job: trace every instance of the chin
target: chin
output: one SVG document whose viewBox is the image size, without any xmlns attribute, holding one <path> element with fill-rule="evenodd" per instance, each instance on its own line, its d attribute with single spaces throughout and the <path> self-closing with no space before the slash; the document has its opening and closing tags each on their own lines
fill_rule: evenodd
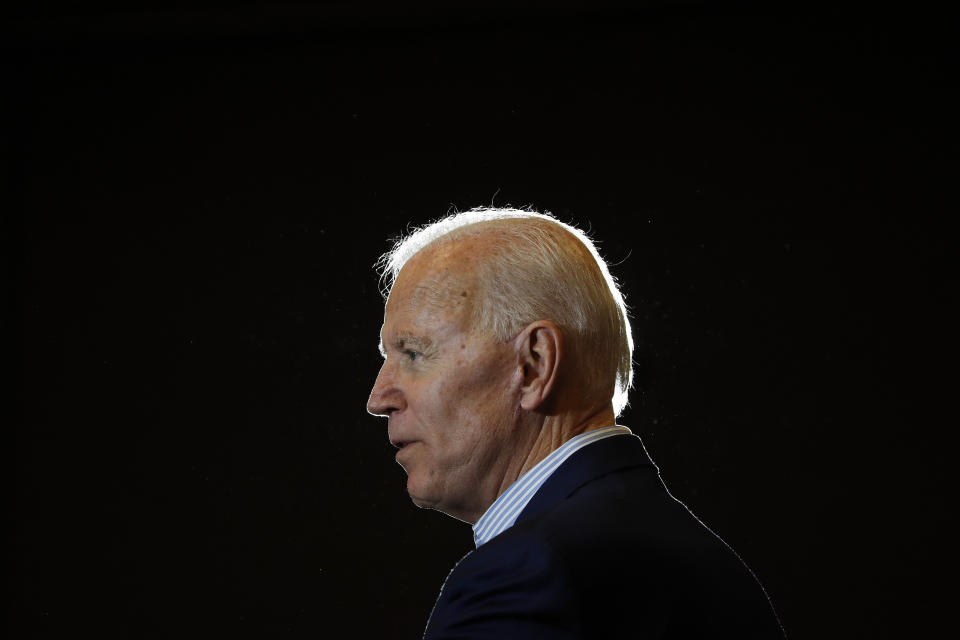
<svg viewBox="0 0 960 640">
<path fill-rule="evenodd" d="M 412 502 L 418 507 L 427 509 L 434 508 L 436 501 L 426 498 L 422 492 L 417 490 L 417 489 L 413 484 L 412 478 L 408 477 L 407 484 L 407 490 Z"/>
</svg>

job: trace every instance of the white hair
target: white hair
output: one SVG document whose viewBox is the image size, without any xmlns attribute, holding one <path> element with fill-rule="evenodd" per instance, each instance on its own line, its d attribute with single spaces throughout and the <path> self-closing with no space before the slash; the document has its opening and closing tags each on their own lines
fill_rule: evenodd
<svg viewBox="0 0 960 640">
<path fill-rule="evenodd" d="M 609 395 L 616 416 L 625 408 L 632 383 L 632 335 L 624 298 L 594 244 L 586 234 L 546 213 L 508 208 L 476 208 L 448 216 L 418 229 L 398 241 L 378 262 L 383 278 L 388 281 L 383 294 L 388 294 L 405 263 L 426 247 L 481 235 L 493 238 L 492 246 L 478 266 L 477 276 L 482 284 L 479 303 L 474 306 L 476 326 L 504 341 L 512 338 L 531 322 L 548 319 L 558 325 L 586 369 L 585 392 Z"/>
</svg>

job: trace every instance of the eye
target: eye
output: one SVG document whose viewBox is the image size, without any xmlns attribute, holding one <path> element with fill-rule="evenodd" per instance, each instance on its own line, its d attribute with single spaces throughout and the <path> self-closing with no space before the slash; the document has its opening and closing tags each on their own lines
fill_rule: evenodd
<svg viewBox="0 0 960 640">
<path fill-rule="evenodd" d="M 410 361 L 415 361 L 423 355 L 415 350 L 405 349 L 404 352 Z"/>
</svg>

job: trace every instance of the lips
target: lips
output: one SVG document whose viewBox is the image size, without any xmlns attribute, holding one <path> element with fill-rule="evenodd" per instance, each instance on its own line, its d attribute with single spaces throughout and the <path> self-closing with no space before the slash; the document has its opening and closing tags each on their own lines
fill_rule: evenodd
<svg viewBox="0 0 960 640">
<path fill-rule="evenodd" d="M 391 439 L 390 442 L 394 447 L 401 450 L 416 441 L 397 440 Z"/>
</svg>

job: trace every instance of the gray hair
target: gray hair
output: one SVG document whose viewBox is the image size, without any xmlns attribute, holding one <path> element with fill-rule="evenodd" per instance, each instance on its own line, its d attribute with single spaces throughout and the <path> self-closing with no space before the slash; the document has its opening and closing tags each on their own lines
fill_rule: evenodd
<svg viewBox="0 0 960 640">
<path fill-rule="evenodd" d="M 483 284 L 479 303 L 474 308 L 476 325 L 501 340 L 509 340 L 530 323 L 539 320 L 550 320 L 558 325 L 571 343 L 574 352 L 583 356 L 581 364 L 586 367 L 588 392 L 609 394 L 616 416 L 625 408 L 632 383 L 632 359 L 633 343 L 626 305 L 616 282 L 594 244 L 586 234 L 546 213 L 508 208 L 476 208 L 453 214 L 420 228 L 399 239 L 378 263 L 383 278 L 388 281 L 383 294 L 388 294 L 405 263 L 426 247 L 480 235 L 493 236 L 494 242 L 487 259 L 480 262 L 478 277 Z"/>
</svg>

